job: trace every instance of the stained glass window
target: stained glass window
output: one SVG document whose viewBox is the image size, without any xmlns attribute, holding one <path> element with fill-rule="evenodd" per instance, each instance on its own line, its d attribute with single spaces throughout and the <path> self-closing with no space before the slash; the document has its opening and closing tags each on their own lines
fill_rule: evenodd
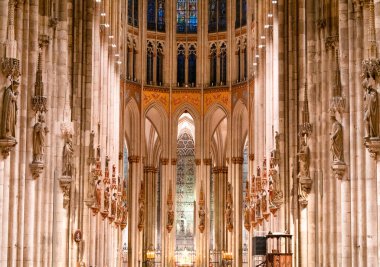
<svg viewBox="0 0 380 267">
<path fill-rule="evenodd" d="M 129 25 L 133 25 L 133 0 L 128 0 L 128 23 Z"/>
<path fill-rule="evenodd" d="M 194 213 L 195 191 L 195 162 L 194 141 L 192 137 L 189 133 L 185 132 L 180 135 L 177 141 L 177 168 L 176 191 L 176 246 L 177 250 L 194 250 Z"/>
<path fill-rule="evenodd" d="M 156 69 L 157 83 L 158 85 L 162 85 L 163 81 L 163 48 L 161 44 L 158 44 L 157 51 L 157 65 Z"/>
<path fill-rule="evenodd" d="M 155 31 L 156 29 L 156 0 L 148 0 L 147 13 L 147 29 L 150 30 Z"/>
<path fill-rule="evenodd" d="M 236 15 L 235 28 L 239 28 L 241 25 L 241 18 L 240 14 L 241 16 L 240 8 L 241 0 L 236 0 Z"/>
<path fill-rule="evenodd" d="M 208 24 L 209 30 L 208 28 L 209 33 L 212 33 L 217 31 L 217 0 L 209 0 L 209 10 L 208 14 L 209 26 Z"/>
<path fill-rule="evenodd" d="M 148 43 L 147 52 L 147 83 L 150 84 L 153 82 L 153 47 L 152 43 Z"/>
<path fill-rule="evenodd" d="M 241 25 L 244 26 L 246 25 L 247 21 L 247 2 L 246 0 L 242 0 L 242 18 Z"/>
<path fill-rule="evenodd" d="M 177 0 L 177 33 L 196 33 L 197 31 L 197 0 Z"/>
<path fill-rule="evenodd" d="M 183 45 L 180 45 L 177 52 L 177 80 L 178 86 L 183 86 L 185 82 L 185 50 Z"/>
<path fill-rule="evenodd" d="M 208 28 L 209 33 L 224 31 L 226 30 L 226 0 L 209 0 L 209 5 L 208 14 L 209 24 L 208 23 L 209 30 Z"/>
<path fill-rule="evenodd" d="M 160 32 L 165 32 L 165 1 L 163 0 L 158 0 L 157 3 L 157 30 Z"/>
<path fill-rule="evenodd" d="M 210 56 L 210 84 L 211 86 L 215 86 L 217 81 L 217 76 L 216 78 L 217 70 L 217 55 L 216 46 L 214 43 L 211 47 Z"/>
<path fill-rule="evenodd" d="M 227 68 L 227 59 L 226 55 L 227 53 L 226 49 L 226 45 L 224 42 L 221 46 L 220 51 L 220 80 L 223 85 L 227 84 L 226 83 L 226 79 L 227 75 L 226 76 Z"/>
<path fill-rule="evenodd" d="M 165 0 L 148 0 L 147 15 L 147 26 L 148 30 L 153 31 L 165 32 Z"/>
<path fill-rule="evenodd" d="M 138 27 L 138 0 L 128 0 L 128 24 L 132 26 Z"/>
<path fill-rule="evenodd" d="M 235 28 L 238 28 L 242 26 L 245 26 L 247 21 L 247 0 L 236 0 L 236 15 Z"/>
<path fill-rule="evenodd" d="M 139 12 L 138 6 L 139 0 L 134 0 L 134 26 L 137 27 L 138 27 L 138 10 Z"/>
<path fill-rule="evenodd" d="M 191 86 L 195 86 L 196 82 L 196 49 L 194 46 L 190 46 L 189 50 L 188 75 L 188 81 Z"/>
<path fill-rule="evenodd" d="M 219 8 L 218 17 L 218 31 L 226 31 L 226 0 L 221 0 L 217 2 L 219 3 L 218 10 Z"/>
</svg>

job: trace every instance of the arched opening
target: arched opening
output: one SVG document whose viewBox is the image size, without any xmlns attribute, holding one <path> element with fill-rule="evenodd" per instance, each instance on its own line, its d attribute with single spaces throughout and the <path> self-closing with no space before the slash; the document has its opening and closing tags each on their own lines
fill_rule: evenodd
<svg viewBox="0 0 380 267">
<path fill-rule="evenodd" d="M 185 112 L 180 117 L 178 122 L 177 145 L 177 166 L 176 189 L 176 235 L 175 239 L 177 259 L 176 260 L 180 265 L 187 261 L 193 262 L 193 256 L 190 252 L 195 251 L 195 202 L 196 198 L 195 193 L 196 180 L 195 163 L 195 129 L 193 119 L 189 113 Z"/>
</svg>

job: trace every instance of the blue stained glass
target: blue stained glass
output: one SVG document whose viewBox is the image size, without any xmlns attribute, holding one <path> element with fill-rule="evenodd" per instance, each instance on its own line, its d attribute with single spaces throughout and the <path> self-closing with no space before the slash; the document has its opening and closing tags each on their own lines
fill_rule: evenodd
<svg viewBox="0 0 380 267">
<path fill-rule="evenodd" d="M 156 30 L 156 8 L 155 3 L 156 5 L 156 0 L 148 0 L 148 4 L 147 11 L 148 15 L 147 18 L 147 26 L 148 30 Z"/>
<path fill-rule="evenodd" d="M 242 20 L 241 25 L 244 26 L 246 25 L 247 21 L 247 2 L 246 0 L 242 0 Z"/>
<path fill-rule="evenodd" d="M 177 82 L 179 86 L 183 86 L 185 82 L 185 62 L 184 47 L 181 46 L 178 50 L 177 61 Z"/>
<path fill-rule="evenodd" d="M 157 30 L 161 32 L 165 32 L 165 1 L 163 0 L 158 0 L 157 15 Z"/>
<path fill-rule="evenodd" d="M 218 31 L 226 31 L 226 0 L 220 0 L 219 3 L 218 23 Z"/>
<path fill-rule="evenodd" d="M 226 77 L 227 63 L 226 50 L 226 46 L 224 43 L 221 47 L 220 60 L 220 80 L 225 86 L 226 82 Z"/>
<path fill-rule="evenodd" d="M 149 52 L 147 56 L 147 82 L 149 85 L 152 81 L 153 83 L 153 53 Z"/>
<path fill-rule="evenodd" d="M 180 33 L 196 33 L 197 31 L 197 0 L 177 0 L 177 32 Z"/>
<path fill-rule="evenodd" d="M 195 85 L 196 83 L 196 55 L 194 54 L 190 54 L 189 56 L 188 73 L 189 84 L 191 85 Z"/>
</svg>

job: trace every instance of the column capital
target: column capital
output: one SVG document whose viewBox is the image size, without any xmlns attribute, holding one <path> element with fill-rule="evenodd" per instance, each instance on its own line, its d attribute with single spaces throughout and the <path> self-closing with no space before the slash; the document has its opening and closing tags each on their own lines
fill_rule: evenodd
<svg viewBox="0 0 380 267">
<path fill-rule="evenodd" d="M 203 160 L 205 165 L 211 165 L 212 161 L 212 159 L 210 158 L 206 158 L 204 159 Z"/>
<path fill-rule="evenodd" d="M 129 163 L 139 163 L 140 159 L 140 157 L 138 156 L 129 156 L 128 159 Z"/>
<path fill-rule="evenodd" d="M 167 158 L 161 158 L 160 161 L 162 165 L 168 165 L 169 161 L 169 159 Z"/>
<path fill-rule="evenodd" d="M 201 165 L 201 159 L 195 159 L 195 163 L 197 166 Z"/>
<path fill-rule="evenodd" d="M 244 158 L 242 157 L 232 157 L 232 163 L 235 164 L 243 164 L 244 160 Z"/>
<path fill-rule="evenodd" d="M 177 159 L 175 158 L 176 159 L 172 159 L 171 162 L 172 165 L 176 165 L 177 163 Z"/>
</svg>

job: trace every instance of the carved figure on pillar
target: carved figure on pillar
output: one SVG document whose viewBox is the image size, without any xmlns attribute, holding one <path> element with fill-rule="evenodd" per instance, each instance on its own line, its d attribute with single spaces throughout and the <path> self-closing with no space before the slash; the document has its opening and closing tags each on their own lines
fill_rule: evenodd
<svg viewBox="0 0 380 267">
<path fill-rule="evenodd" d="M 205 216 L 206 216 L 204 204 L 205 204 L 204 196 L 203 185 L 201 182 L 200 194 L 199 205 L 199 210 L 198 214 L 199 218 L 199 225 L 198 227 L 201 233 L 203 233 L 205 228 Z"/>
<path fill-rule="evenodd" d="M 331 115 L 332 128 L 331 135 L 331 145 L 330 150 L 332 155 L 332 159 L 334 163 L 342 163 L 344 162 L 343 139 L 343 128 L 341 124 L 336 119 L 335 115 Z"/>
<path fill-rule="evenodd" d="M 96 183 L 95 189 L 96 203 L 97 207 L 100 208 L 101 202 L 101 197 L 102 193 L 101 195 L 102 190 L 101 181 L 99 178 Z"/>
<path fill-rule="evenodd" d="M 89 156 L 88 161 L 89 159 L 89 164 L 94 164 L 95 162 L 95 149 L 94 144 L 95 132 L 92 130 L 90 134 L 90 138 L 89 151 Z"/>
<path fill-rule="evenodd" d="M 139 199 L 139 203 L 138 220 L 138 230 L 141 232 L 144 226 L 145 212 L 145 197 L 144 182 L 142 181 L 141 183 Z"/>
<path fill-rule="evenodd" d="M 17 103 L 17 99 L 19 93 L 17 89 L 19 85 L 18 81 L 13 80 L 9 86 L 5 89 L 3 97 L 3 104 L 0 128 L 0 139 L 10 139 L 15 140 L 15 133 L 17 118 L 17 109 L 18 111 Z"/>
<path fill-rule="evenodd" d="M 72 135 L 71 133 L 67 133 L 66 135 L 65 133 L 65 141 L 63 151 L 63 170 L 62 172 L 63 176 L 72 176 L 72 162 L 74 151 L 72 141 Z"/>
<path fill-rule="evenodd" d="M 376 84 L 375 80 L 371 75 L 367 75 L 364 79 L 362 84 L 364 88 L 365 92 L 364 99 L 365 103 L 364 112 L 364 118 L 366 134 L 365 137 L 368 138 L 379 137 L 379 111 L 378 94 L 376 90 Z"/>
<path fill-rule="evenodd" d="M 172 186 L 172 184 L 170 180 L 169 182 L 169 189 L 167 203 L 168 208 L 168 212 L 167 216 L 168 219 L 166 227 L 169 233 L 170 233 L 173 227 L 174 221 L 173 201 Z"/>
<path fill-rule="evenodd" d="M 233 203 L 232 194 L 232 185 L 229 183 L 228 182 L 227 191 L 226 209 L 225 213 L 226 215 L 226 222 L 227 230 L 230 232 L 234 231 L 233 230 L 233 220 L 232 207 Z"/>
<path fill-rule="evenodd" d="M 310 169 L 309 171 L 310 163 L 310 150 L 306 141 L 307 135 L 303 136 L 301 136 L 300 141 L 300 146 L 298 155 L 299 157 L 299 166 L 298 181 L 299 179 L 298 186 L 298 196 L 299 202 L 302 206 L 306 206 L 308 202 L 307 201 L 307 197 L 311 189 L 312 183 L 312 181 L 310 177 Z"/>
<path fill-rule="evenodd" d="M 34 125 L 33 132 L 33 163 L 44 163 L 43 154 L 44 156 L 45 138 L 46 134 L 49 132 L 48 129 L 45 124 L 45 119 L 43 114 L 38 115 L 38 122 Z"/>
</svg>

